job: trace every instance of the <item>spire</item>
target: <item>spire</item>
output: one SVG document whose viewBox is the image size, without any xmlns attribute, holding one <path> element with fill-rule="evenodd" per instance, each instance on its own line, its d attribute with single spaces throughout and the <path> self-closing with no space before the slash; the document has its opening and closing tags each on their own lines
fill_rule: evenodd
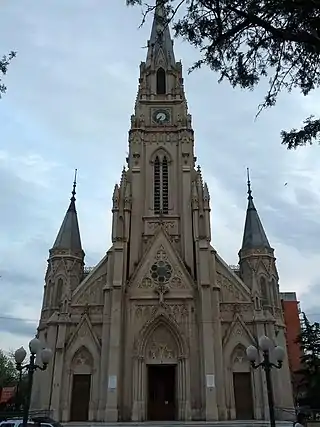
<svg viewBox="0 0 320 427">
<path fill-rule="evenodd" d="M 166 3 L 166 0 L 156 0 L 155 12 L 153 22 L 150 39 L 148 42 L 148 50 L 146 64 L 149 65 L 156 59 L 160 50 L 162 50 L 164 56 L 166 61 L 167 65 L 173 67 L 175 66 L 175 58 L 173 48 L 173 40 L 171 39 L 169 27 L 168 23 L 166 19 L 166 13 L 164 4 Z"/>
<path fill-rule="evenodd" d="M 247 168 L 248 203 L 245 224 L 242 246 L 242 250 L 250 249 L 263 248 L 271 249 L 269 242 L 267 238 L 263 227 L 253 201 L 249 171 L 249 168 Z"/>
<path fill-rule="evenodd" d="M 62 249 L 76 251 L 81 251 L 82 249 L 79 227 L 76 209 L 75 202 L 76 188 L 77 168 L 75 171 L 75 175 L 73 184 L 72 195 L 69 206 L 55 241 L 52 249 Z"/>
</svg>

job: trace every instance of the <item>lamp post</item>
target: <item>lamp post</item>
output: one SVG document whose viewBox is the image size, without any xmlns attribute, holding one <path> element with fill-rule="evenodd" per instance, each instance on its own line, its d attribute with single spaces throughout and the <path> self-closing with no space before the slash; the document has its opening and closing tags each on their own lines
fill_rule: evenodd
<svg viewBox="0 0 320 427">
<path fill-rule="evenodd" d="M 273 348 L 273 344 L 270 338 L 266 336 L 261 336 L 259 340 L 259 349 L 252 345 L 247 348 L 246 353 L 251 365 L 255 369 L 261 367 L 264 369 L 266 377 L 266 381 L 268 398 L 268 402 L 270 418 L 270 427 L 276 427 L 275 418 L 273 393 L 271 377 L 271 368 L 281 369 L 282 365 L 285 355 L 284 349 L 279 346 Z M 259 350 L 263 351 L 262 352 L 263 360 L 259 362 Z M 273 355 L 277 363 L 276 364 L 270 361 L 270 355 Z"/>
<path fill-rule="evenodd" d="M 22 370 L 20 370 L 19 373 L 19 377 L 16 389 L 15 406 L 15 410 L 18 411 L 19 411 L 21 405 L 20 404 L 21 385 L 22 379 Z"/>
<path fill-rule="evenodd" d="M 37 365 L 35 362 L 37 354 L 41 347 L 41 343 L 39 339 L 35 337 L 29 342 L 30 358 L 29 363 L 23 365 L 23 361 L 24 361 L 27 354 L 26 350 L 22 347 L 16 350 L 14 355 L 17 369 L 20 373 L 24 370 L 26 370 L 28 378 L 27 381 L 27 389 L 26 398 L 23 410 L 23 427 L 27 427 L 29 412 L 31 396 L 33 379 L 34 372 L 39 369 L 43 371 L 47 368 L 52 356 L 52 352 L 50 348 L 45 348 L 41 350 L 41 356 L 42 366 Z"/>
</svg>

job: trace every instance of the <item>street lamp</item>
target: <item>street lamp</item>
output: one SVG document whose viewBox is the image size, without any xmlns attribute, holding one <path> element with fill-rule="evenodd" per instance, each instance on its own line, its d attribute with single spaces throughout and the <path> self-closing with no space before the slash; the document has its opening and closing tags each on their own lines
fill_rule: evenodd
<svg viewBox="0 0 320 427">
<path fill-rule="evenodd" d="M 47 368 L 52 356 L 52 352 L 50 348 L 45 348 L 41 350 L 41 356 L 42 366 L 37 365 L 35 362 L 36 356 L 41 347 L 41 343 L 39 339 L 35 337 L 29 342 L 30 358 L 29 363 L 23 365 L 23 361 L 24 361 L 27 354 L 26 350 L 22 347 L 16 350 L 14 355 L 17 369 L 20 373 L 24 370 L 26 370 L 28 375 L 27 390 L 26 399 L 24 407 L 23 416 L 23 427 L 27 427 L 29 412 L 30 404 L 32 388 L 33 379 L 33 375 L 35 371 L 39 369 L 43 371 Z"/>
<path fill-rule="evenodd" d="M 246 353 L 251 365 L 255 369 L 261 367 L 264 369 L 266 376 L 266 382 L 267 388 L 268 400 L 270 419 L 270 427 L 276 427 L 275 418 L 273 393 L 271 377 L 271 369 L 274 368 L 281 369 L 285 355 L 284 349 L 279 346 L 273 348 L 273 344 L 270 338 L 266 336 L 261 336 L 259 340 L 259 348 L 254 347 L 256 346 L 251 345 L 247 348 Z M 260 349 L 262 351 L 263 359 L 260 363 L 259 360 L 259 349 Z M 270 355 L 272 354 L 277 363 L 276 364 L 270 361 Z"/>
</svg>

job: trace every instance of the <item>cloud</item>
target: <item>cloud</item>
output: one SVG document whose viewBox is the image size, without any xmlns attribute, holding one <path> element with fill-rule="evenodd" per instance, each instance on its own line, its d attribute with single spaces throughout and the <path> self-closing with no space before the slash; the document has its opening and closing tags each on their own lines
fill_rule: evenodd
<svg viewBox="0 0 320 427">
<path fill-rule="evenodd" d="M 16 49 L 19 54 L 12 63 L 5 80 L 9 90 L 0 103 L 1 138 L 0 143 L 0 293 L 5 296 L 0 303 L 0 308 L 8 316 L 37 320 L 41 305 L 46 259 L 69 203 L 74 168 L 78 168 L 77 207 L 87 265 L 96 264 L 110 246 L 112 186 L 119 180 L 128 147 L 128 131 L 137 91 L 140 61 L 145 59 L 145 48 L 150 29 L 150 22 L 138 30 L 141 19 L 140 8 L 126 8 L 125 1 L 113 0 L 103 2 L 96 0 L 25 0 L 22 4 L 16 1 L 6 2 L 1 8 L 0 53 Z M 282 290 L 297 291 L 304 310 L 320 311 L 320 303 L 309 296 L 318 290 L 320 253 L 317 240 L 320 230 L 320 159 L 318 146 L 304 148 L 289 153 L 280 143 L 279 130 L 297 127 L 302 119 L 317 110 L 317 93 L 306 99 L 296 92 L 280 96 L 277 106 L 264 112 L 255 120 L 258 105 L 263 99 L 266 87 L 262 86 L 256 91 L 248 92 L 232 89 L 227 83 L 217 85 L 217 75 L 205 68 L 188 75 L 187 69 L 199 56 L 195 50 L 180 41 L 175 41 L 176 57 L 183 60 L 186 94 L 195 132 L 196 155 L 211 194 L 212 243 L 229 264 L 235 264 L 241 243 L 246 207 L 246 167 L 250 167 L 254 200 L 271 243 L 276 250 Z M 29 323 L 17 321 L 15 333 L 11 318 L 9 323 L 1 324 L 1 343 L 8 348 L 19 339 L 27 341 Z"/>
</svg>

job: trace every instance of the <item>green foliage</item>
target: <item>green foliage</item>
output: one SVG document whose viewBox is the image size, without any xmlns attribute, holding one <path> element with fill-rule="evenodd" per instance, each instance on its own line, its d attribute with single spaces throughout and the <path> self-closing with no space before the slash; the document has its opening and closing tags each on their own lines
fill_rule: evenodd
<svg viewBox="0 0 320 427">
<path fill-rule="evenodd" d="M 2 79 L 4 75 L 6 75 L 8 67 L 12 59 L 16 56 L 16 52 L 11 51 L 8 56 L 4 55 L 0 60 L 0 98 L 1 100 L 2 95 L 6 92 L 7 88 L 2 82 Z"/>
<path fill-rule="evenodd" d="M 201 58 L 192 66 L 190 71 L 206 65 L 219 74 L 219 82 L 226 80 L 234 87 L 252 90 L 266 77 L 269 81 L 269 88 L 263 102 L 259 107 L 259 113 L 263 108 L 275 105 L 279 93 L 283 90 L 290 91 L 297 87 L 305 96 L 320 86 L 320 0 L 157 0 L 167 9 L 167 20 L 171 22 L 177 36 L 182 38 L 197 48 Z M 303 124 L 301 130 L 281 131 L 282 143 L 290 149 L 309 144 L 320 138 L 320 120 L 309 117 Z M 128 5 L 142 4 L 142 0 L 126 0 Z M 154 10 L 155 6 L 146 6 L 145 15 Z"/>
<path fill-rule="evenodd" d="M 302 368 L 299 373 L 302 378 L 302 384 L 306 391 L 306 395 L 305 399 L 307 404 L 311 406 L 312 409 L 320 409 L 320 325 L 316 322 L 312 325 L 304 313 L 303 312 L 302 330 L 298 340 L 300 344 L 302 352 L 301 361 Z"/>
<path fill-rule="evenodd" d="M 18 372 L 16 369 L 15 363 L 13 359 L 10 355 L 6 355 L 1 349 L 0 352 L 0 388 L 8 386 L 15 386 L 17 382 L 18 378 Z"/>
</svg>

